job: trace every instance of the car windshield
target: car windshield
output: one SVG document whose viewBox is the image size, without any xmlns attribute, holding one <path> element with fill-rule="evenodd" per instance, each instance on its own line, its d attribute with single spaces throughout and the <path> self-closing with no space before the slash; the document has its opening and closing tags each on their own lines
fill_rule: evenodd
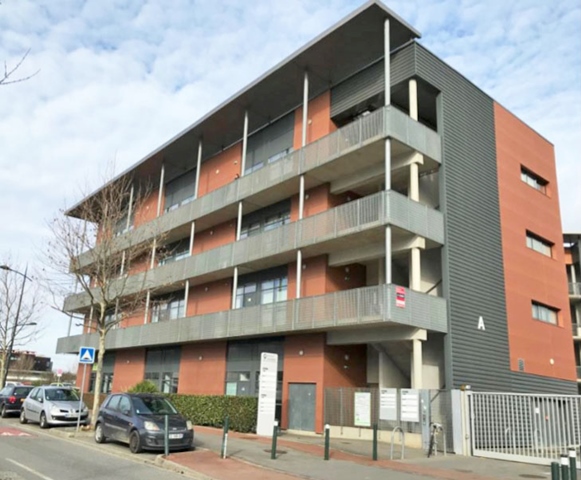
<svg viewBox="0 0 581 480">
<path fill-rule="evenodd" d="M 22 396 L 23 395 L 28 395 L 28 394 L 32 389 L 32 387 L 15 387 L 14 390 L 13 394 L 16 395 Z"/>
<path fill-rule="evenodd" d="M 138 415 L 167 414 L 177 414 L 175 407 L 170 402 L 164 398 L 154 397 L 134 397 L 133 400 L 135 411 Z"/>
<path fill-rule="evenodd" d="M 79 399 L 75 391 L 68 389 L 53 388 L 45 390 L 45 396 L 47 400 L 52 401 L 64 401 L 79 400 Z"/>
</svg>

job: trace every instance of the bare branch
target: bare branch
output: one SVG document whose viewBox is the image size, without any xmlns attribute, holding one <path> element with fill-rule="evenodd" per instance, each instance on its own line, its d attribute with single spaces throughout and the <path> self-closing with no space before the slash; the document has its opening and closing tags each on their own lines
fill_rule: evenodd
<svg viewBox="0 0 581 480">
<path fill-rule="evenodd" d="M 38 74 L 41 70 L 38 70 L 32 74 L 27 76 L 14 79 L 12 77 L 15 73 L 21 66 L 30 53 L 30 49 L 28 49 L 23 55 L 20 60 L 16 63 L 14 67 L 9 68 L 7 62 L 4 62 L 4 72 L 0 79 L 0 86 L 23 82 L 33 77 Z"/>
</svg>

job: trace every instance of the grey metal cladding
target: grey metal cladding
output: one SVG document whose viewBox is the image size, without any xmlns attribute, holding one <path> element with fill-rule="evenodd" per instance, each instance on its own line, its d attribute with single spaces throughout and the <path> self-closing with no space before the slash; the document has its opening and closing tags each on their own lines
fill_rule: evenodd
<svg viewBox="0 0 581 480">
<path fill-rule="evenodd" d="M 511 372 L 511 390 L 518 393 L 548 393 L 566 395 L 577 395 L 578 391 L 577 382 L 534 375 L 523 372 Z"/>
<path fill-rule="evenodd" d="M 436 87 L 443 94 L 441 99 L 443 126 L 441 124 L 443 160 L 441 173 L 444 184 L 445 229 L 448 264 L 447 275 L 449 298 L 449 346 L 447 368 L 451 368 L 451 388 L 469 383 L 475 390 L 512 390 L 510 367 L 498 190 L 493 105 L 493 100 L 454 70 L 418 44 L 414 44 L 417 75 Z M 477 328 L 480 315 L 484 318 L 485 331 Z"/>
</svg>

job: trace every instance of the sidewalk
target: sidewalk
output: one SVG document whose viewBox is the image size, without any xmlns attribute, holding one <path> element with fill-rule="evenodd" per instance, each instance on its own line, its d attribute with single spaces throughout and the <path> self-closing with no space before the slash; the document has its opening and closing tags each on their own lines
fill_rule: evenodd
<svg viewBox="0 0 581 480">
<path fill-rule="evenodd" d="M 549 467 L 451 455 L 426 458 L 420 450 L 406 449 L 406 461 L 389 461 L 389 445 L 380 442 L 378 450 L 379 461 L 371 461 L 371 442 L 359 440 L 331 439 L 330 461 L 323 461 L 324 450 L 322 437 L 284 434 L 278 439 L 276 460 L 270 459 L 271 439 L 253 435 L 230 432 L 228 442 L 228 458 L 224 460 L 219 457 L 221 446 L 221 430 L 207 427 L 196 427 L 196 439 L 197 451 L 171 454 L 167 460 L 217 480 L 237 480 L 256 479 L 289 480 L 299 478 L 318 480 L 384 480 L 388 472 L 390 480 L 432 479 L 455 480 L 479 480 L 529 478 L 549 478 Z M 395 457 L 400 451 L 395 449 Z"/>
</svg>

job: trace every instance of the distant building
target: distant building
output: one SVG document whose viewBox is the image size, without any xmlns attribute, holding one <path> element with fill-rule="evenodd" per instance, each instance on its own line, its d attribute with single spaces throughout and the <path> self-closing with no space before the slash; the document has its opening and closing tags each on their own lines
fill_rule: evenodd
<svg viewBox="0 0 581 480">
<path fill-rule="evenodd" d="M 578 390 L 581 395 L 581 233 L 564 233 L 564 239 L 565 255 L 568 281 L 570 306 L 574 344 L 574 351 L 576 363 Z"/>
<path fill-rule="evenodd" d="M 52 374 L 52 362 L 50 357 L 42 356 L 30 351 L 13 351 L 10 360 L 7 378 L 7 382 L 15 382 L 30 383 L 47 378 L 47 374 Z"/>
</svg>

